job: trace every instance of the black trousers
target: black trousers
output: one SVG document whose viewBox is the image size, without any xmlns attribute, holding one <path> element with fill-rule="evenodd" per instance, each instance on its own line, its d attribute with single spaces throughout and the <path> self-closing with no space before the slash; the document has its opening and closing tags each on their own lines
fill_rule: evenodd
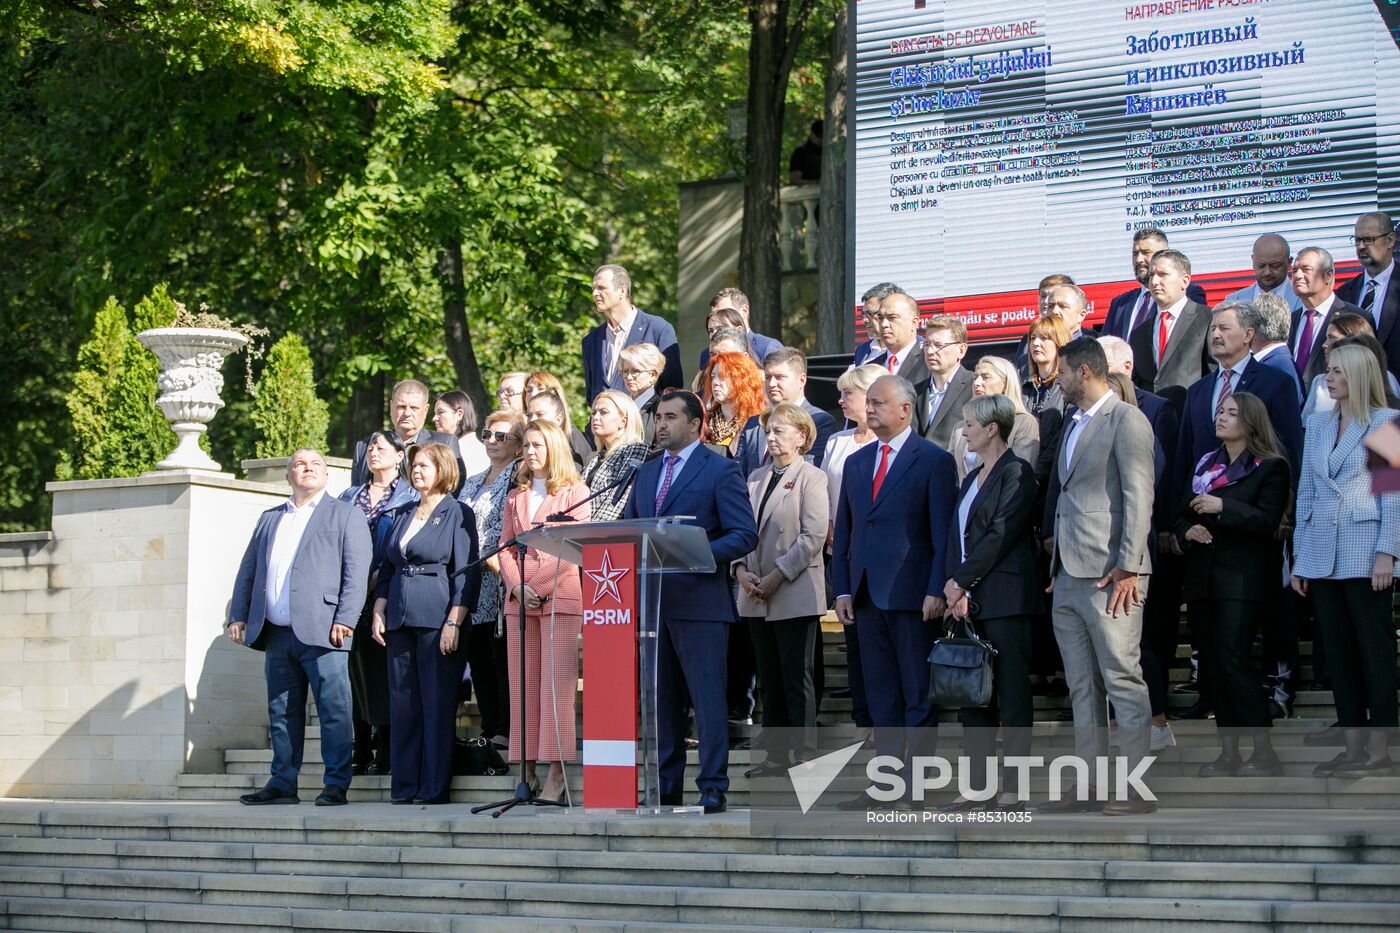
<svg viewBox="0 0 1400 933">
<path fill-rule="evenodd" d="M 818 617 L 811 617 L 774 621 L 756 617 L 743 617 L 751 637 L 759 684 L 763 697 L 763 726 L 766 734 L 769 729 L 779 730 L 771 735 L 765 734 L 765 746 L 771 759 L 783 764 L 794 758 L 809 759 L 815 747 L 816 695 L 813 679 L 812 653 L 819 630 Z"/>
<path fill-rule="evenodd" d="M 1166 712 L 1169 670 L 1176 651 L 1181 617 L 1181 592 L 1185 564 L 1181 556 L 1158 550 L 1153 557 L 1151 584 L 1143 610 L 1141 670 L 1148 689 L 1152 715 L 1156 716 Z M 1195 623 L 1190 622 L 1192 647 L 1199 649 Z"/>
<path fill-rule="evenodd" d="M 1251 658 L 1252 647 L 1271 602 L 1234 600 L 1201 600 L 1191 602 L 1190 614 L 1200 639 L 1200 681 L 1204 698 L 1208 688 L 1218 728 L 1267 729 L 1271 723 L 1262 677 Z"/>
<path fill-rule="evenodd" d="M 1339 725 L 1345 728 L 1394 728 L 1397 724 L 1397 654 L 1394 624 L 1392 620 L 1392 590 L 1373 591 L 1369 578 L 1341 580 L 1315 580 L 1310 583 L 1317 628 L 1325 645 Z"/>
<path fill-rule="evenodd" d="M 1286 586 L 1277 591 L 1272 604 L 1267 608 L 1261 632 L 1263 647 L 1265 681 L 1272 699 L 1285 707 L 1290 706 L 1296 697 L 1300 655 L 1299 642 L 1300 618 L 1303 612 L 1303 600 L 1290 587 Z"/>
<path fill-rule="evenodd" d="M 965 751 L 969 760 L 970 788 L 981 789 L 987 786 L 987 758 L 995 756 L 995 743 L 998 725 L 1002 726 L 1003 756 L 1026 756 L 1030 754 L 1033 719 L 1033 698 L 1029 680 L 1032 654 L 1032 632 L 1035 619 L 1031 616 L 1013 616 L 974 622 L 977 633 L 998 651 L 993 661 L 993 694 L 988 707 L 961 709 L 958 718 L 965 729 Z M 998 787 L 1004 791 L 1020 791 L 1015 770 L 1008 769 Z"/>
<path fill-rule="evenodd" d="M 405 626 L 387 632 L 392 721 L 391 754 L 392 771 L 391 794 L 394 799 L 446 800 L 450 792 L 458 694 L 466 664 L 465 652 L 461 648 L 445 656 L 440 651 L 441 630 L 437 628 L 412 628 Z"/>
<path fill-rule="evenodd" d="M 498 636 L 494 621 L 466 626 L 466 657 L 471 669 L 472 684 L 481 717 L 482 735 L 488 738 L 495 736 L 509 736 L 510 710 L 508 657 L 504 633 Z"/>
<path fill-rule="evenodd" d="M 381 727 L 389 725 L 390 719 L 387 649 L 376 642 L 372 634 L 372 609 L 374 597 L 372 592 L 357 623 L 349 652 L 348 665 L 355 720 Z"/>
</svg>

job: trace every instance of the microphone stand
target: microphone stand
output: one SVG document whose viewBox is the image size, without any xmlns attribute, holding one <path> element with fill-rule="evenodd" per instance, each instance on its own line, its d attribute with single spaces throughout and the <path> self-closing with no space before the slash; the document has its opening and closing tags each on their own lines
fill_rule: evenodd
<svg viewBox="0 0 1400 933">
<path fill-rule="evenodd" d="M 470 813 L 475 814 L 490 810 L 493 820 L 519 805 L 542 807 L 566 807 L 564 802 L 538 797 L 533 790 L 526 769 L 526 729 L 525 678 L 526 658 L 525 651 L 526 611 L 523 598 L 518 601 L 519 650 L 517 670 L 520 688 L 518 708 L 516 712 L 520 726 L 521 744 L 517 786 L 512 797 L 472 807 Z M 537 530 L 549 521 L 575 521 L 569 513 L 585 503 L 605 493 L 629 484 L 635 476 L 640 464 L 632 467 L 625 476 L 560 513 L 548 515 L 545 522 L 537 522 L 530 530 Z M 502 543 L 456 573 L 463 573 L 510 548 L 514 549 L 522 587 L 525 576 L 524 558 L 527 547 L 518 537 Z"/>
<path fill-rule="evenodd" d="M 618 489 L 613 498 L 613 504 L 617 503 L 626 492 L 626 488 L 634 480 L 642 462 L 637 462 L 620 478 L 614 482 L 600 489 L 561 512 L 548 515 L 545 520 L 549 522 L 577 521 L 570 513 L 586 503 L 590 502 L 608 492 Z"/>
<path fill-rule="evenodd" d="M 519 701 L 517 712 L 521 738 L 517 785 L 513 797 L 473 807 L 470 813 L 475 814 L 491 809 L 493 820 L 519 805 L 543 807 L 565 807 L 561 801 L 545 799 L 535 794 L 526 771 L 526 727 L 525 678 L 526 658 L 525 651 L 526 611 L 523 598 L 518 601 L 519 651 L 518 655 Z M 510 548 L 514 548 L 521 581 L 524 587 L 525 571 L 524 561 L 527 546 L 517 537 L 501 544 L 458 573 L 463 572 Z M 539 529 L 544 523 L 540 522 L 533 526 L 531 530 Z"/>
</svg>

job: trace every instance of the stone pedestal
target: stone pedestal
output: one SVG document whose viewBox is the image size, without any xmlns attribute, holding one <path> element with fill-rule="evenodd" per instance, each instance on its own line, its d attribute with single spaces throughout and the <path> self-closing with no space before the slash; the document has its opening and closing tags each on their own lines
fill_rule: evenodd
<svg viewBox="0 0 1400 933">
<path fill-rule="evenodd" d="M 136 478 L 53 483 L 47 486 L 54 499 L 52 535 L 0 535 L 0 795 L 67 797 L 173 797 L 178 773 L 222 771 L 225 747 L 267 747 L 266 699 L 261 654 L 229 643 L 221 630 L 236 571 L 260 512 L 285 500 L 287 489 L 197 471 L 164 471 Z"/>
</svg>

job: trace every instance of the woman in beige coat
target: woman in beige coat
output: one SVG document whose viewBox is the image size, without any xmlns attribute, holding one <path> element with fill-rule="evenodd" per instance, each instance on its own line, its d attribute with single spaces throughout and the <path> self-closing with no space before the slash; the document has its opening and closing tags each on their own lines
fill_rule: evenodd
<svg viewBox="0 0 1400 933">
<path fill-rule="evenodd" d="M 749 625 L 763 700 L 763 723 L 768 759 L 746 773 L 750 778 L 779 772 L 812 754 L 816 711 L 811 665 L 821 616 L 826 608 L 822 553 L 830 511 L 826 474 L 802 458 L 816 440 L 816 427 L 811 417 L 800 406 L 784 403 L 761 415 L 770 461 L 751 475 L 747 484 L 759 534 L 758 547 L 734 566 L 739 585 L 738 608 L 744 623 Z"/>
</svg>

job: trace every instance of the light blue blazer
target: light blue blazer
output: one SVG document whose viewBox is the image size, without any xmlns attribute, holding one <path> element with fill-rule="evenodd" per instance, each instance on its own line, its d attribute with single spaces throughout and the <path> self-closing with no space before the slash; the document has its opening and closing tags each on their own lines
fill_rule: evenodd
<svg viewBox="0 0 1400 933">
<path fill-rule="evenodd" d="M 1372 494 L 1366 451 L 1362 441 L 1369 433 L 1397 416 L 1396 410 L 1379 409 L 1372 412 L 1368 426 L 1352 421 L 1334 448 L 1338 412 L 1316 413 L 1307 421 L 1297 500 L 1294 540 L 1295 559 L 1293 574 L 1303 580 L 1328 579 L 1336 580 L 1370 578 L 1377 554 L 1400 557 L 1400 493 Z"/>
</svg>

